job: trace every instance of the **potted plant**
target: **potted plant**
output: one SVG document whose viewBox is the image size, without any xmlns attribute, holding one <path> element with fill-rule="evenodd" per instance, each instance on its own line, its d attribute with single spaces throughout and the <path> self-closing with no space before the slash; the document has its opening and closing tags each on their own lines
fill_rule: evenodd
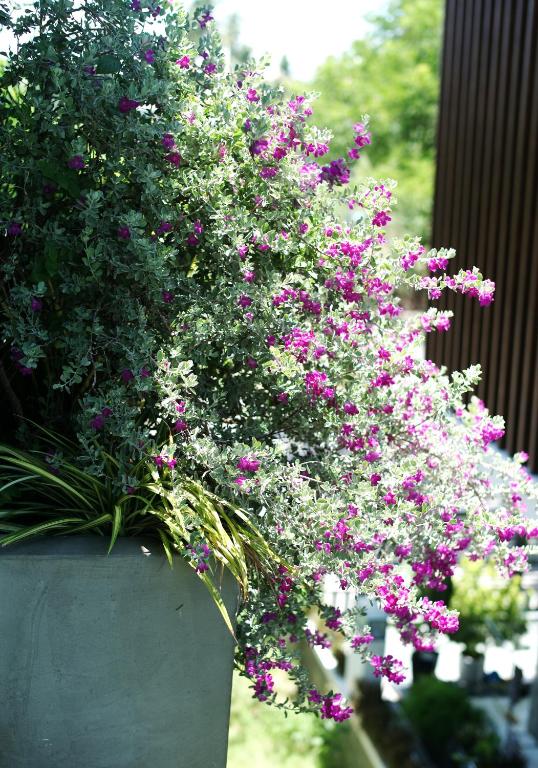
<svg viewBox="0 0 538 768">
<path fill-rule="evenodd" d="M 424 677 L 412 688 L 402 703 L 403 708 L 415 728 L 431 758 L 442 768 L 454 768 L 461 765 L 475 765 L 479 768 L 513 768 L 524 768 L 527 763 L 518 750 L 513 751 L 501 744 L 501 739 L 485 711 L 474 706 L 467 693 L 453 683 L 448 683 L 433 677 Z"/>
<path fill-rule="evenodd" d="M 526 631 L 525 609 L 527 600 L 525 594 L 522 590 L 520 578 L 516 577 L 508 582 L 502 582 L 493 568 L 483 563 L 463 560 L 454 581 L 454 588 L 451 607 L 459 612 L 459 628 L 452 638 L 464 645 L 462 656 L 461 671 L 462 682 L 470 689 L 481 689 L 483 676 L 485 647 L 487 642 L 501 643 L 507 641 L 517 643 L 518 638 Z"/>
<path fill-rule="evenodd" d="M 69 0 L 49 0 L 11 24 L 19 43 L 0 78 L 2 183 L 0 200 L 2 293 L 0 382 L 4 399 L 0 518 L 4 569 L 27 579 L 3 616 L 3 633 L 29 653 L 24 687 L 13 675 L 1 717 L 13 738 L 5 759 L 16 765 L 18 744 L 25 743 L 26 764 L 59 765 L 83 747 L 88 766 L 104 765 L 98 741 L 114 743 L 114 765 L 148 764 L 144 750 L 156 750 L 166 732 L 168 751 L 150 762 L 168 767 L 174 749 L 188 765 L 224 764 L 226 696 L 208 701 L 209 683 L 189 656 L 168 680 L 166 718 L 160 718 L 153 689 L 147 712 L 128 704 L 143 697 L 159 667 L 160 680 L 182 628 L 170 621 L 171 601 L 220 618 L 213 605 L 173 591 L 196 589 L 183 564 L 202 580 L 220 610 L 222 631 L 236 630 L 235 662 L 259 700 L 341 721 L 352 713 L 339 694 L 314 689 L 297 655 L 313 608 L 330 630 L 341 630 L 377 677 L 404 678 L 400 661 L 368 651 L 373 636 L 352 611 L 340 611 L 323 602 L 322 579 L 329 573 L 392 616 L 405 640 L 420 646 L 437 633 L 457 630 L 457 614 L 418 593 L 450 576 L 460 553 L 492 557 L 508 575 L 523 567 L 526 552 L 511 539 L 537 535 L 522 525 L 517 490 L 528 482 L 520 455 L 512 462 L 494 456 L 494 483 L 486 447 L 502 434 L 502 423 L 475 400 L 467 408 L 462 400 L 479 378 L 477 368 L 449 377 L 419 355 L 422 335 L 448 329 L 451 314 L 431 308 L 419 318 L 403 317 L 397 292 L 410 288 L 428 291 L 433 301 L 446 287 L 488 304 L 494 287 L 475 270 L 444 274 L 451 251 L 426 252 L 415 238 L 387 242 L 394 183 L 370 180 L 350 186 L 350 168 L 371 138 L 364 120 L 351 130 L 348 157 L 326 160 L 329 137 L 310 123 L 312 108 L 304 96 L 286 99 L 253 67 L 227 74 L 209 8 L 197 9 L 194 17 L 146 0 L 90 0 L 79 9 Z M 96 664 L 108 642 L 129 650 L 129 662 L 116 653 L 110 687 L 94 684 L 78 656 L 65 657 L 81 621 L 94 628 Z M 143 604 L 160 606 L 142 650 L 136 645 L 148 626 L 137 599 L 148 561 L 159 571 Z M 91 536 L 83 571 L 93 598 L 83 601 L 66 568 L 80 557 L 81 535 Z M 27 670 L 51 696 L 46 718 L 9 720 L 8 709 L 26 712 L 40 699 Z M 45 726 L 56 712 L 77 711 L 76 723 L 58 733 L 53 754 Z M 279 701 L 271 673 L 284 669 L 297 686 L 293 701 Z M 220 645 L 222 635 L 189 615 L 202 650 Z M 238 582 L 242 598 L 237 615 L 221 567 Z M 108 619 L 106 632 L 87 618 L 100 602 Z M 41 651 L 61 627 L 70 644 L 51 643 L 48 663 Z M 62 698 L 62 678 L 78 673 L 71 699 Z M 120 555 L 132 537 L 138 555 L 124 568 Z M 171 574 L 157 562 L 157 547 L 177 566 Z M 113 605 L 134 639 L 117 634 Z M 70 596 L 68 613 L 57 602 L 62 580 Z M 114 703 L 128 711 L 117 728 Z M 432 273 L 423 278 L 411 269 L 418 262 Z M 199 715 L 194 721 L 182 717 L 191 705 Z M 20 545 L 41 536 L 31 552 Z M 130 567 L 134 593 L 125 592 Z M 229 670 L 228 649 L 219 662 Z M 55 565 L 47 578 L 44 560 Z M 342 222 L 342 202 L 350 212 Z"/>
</svg>

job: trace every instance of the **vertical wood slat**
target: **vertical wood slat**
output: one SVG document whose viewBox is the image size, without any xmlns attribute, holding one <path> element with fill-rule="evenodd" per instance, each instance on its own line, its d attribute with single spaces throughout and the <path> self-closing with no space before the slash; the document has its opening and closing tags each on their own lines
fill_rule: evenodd
<svg viewBox="0 0 538 768">
<path fill-rule="evenodd" d="M 451 267 L 452 272 L 475 265 L 498 285 L 494 305 L 482 310 L 473 300 L 449 293 L 435 305 L 454 310 L 453 329 L 447 334 L 428 337 L 428 357 L 453 371 L 480 361 L 484 374 L 478 392 L 492 412 L 507 416 L 506 448 L 511 451 L 528 450 L 531 470 L 538 470 L 538 0 L 446 0 L 446 4 L 432 244 L 436 247 L 453 246 L 459 252 Z"/>
</svg>

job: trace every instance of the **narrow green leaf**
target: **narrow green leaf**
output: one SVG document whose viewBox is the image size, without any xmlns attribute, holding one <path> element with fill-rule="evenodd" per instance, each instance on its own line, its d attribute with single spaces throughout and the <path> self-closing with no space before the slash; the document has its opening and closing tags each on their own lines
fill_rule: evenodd
<svg viewBox="0 0 538 768">
<path fill-rule="evenodd" d="M 215 604 L 222 616 L 230 632 L 235 640 L 237 639 L 226 607 L 218 589 L 207 572 L 201 573 L 196 572 L 198 576 L 204 583 L 208 589 Z"/>
<path fill-rule="evenodd" d="M 84 524 L 84 521 L 79 518 L 71 517 L 66 517 L 33 526 L 27 527 L 17 533 L 0 538 L 0 543 L 3 547 L 34 536 L 38 536 L 44 533 L 57 528 L 65 528 L 65 527 L 75 523 L 80 523 Z"/>
<path fill-rule="evenodd" d="M 5 491 L 10 487 L 22 482 L 33 479 L 36 476 L 32 475 L 26 475 L 24 476 L 16 479 L 6 484 L 0 488 L 0 494 Z"/>
<path fill-rule="evenodd" d="M 163 546 L 164 551 L 168 561 L 171 568 L 173 568 L 173 554 L 170 542 L 168 538 L 162 529 L 159 529 L 159 535 L 161 539 Z"/>
<path fill-rule="evenodd" d="M 108 550 L 109 555 L 115 543 L 121 528 L 122 524 L 122 512 L 121 505 L 117 504 L 114 507 L 114 512 L 112 530 L 110 542 Z"/>
</svg>

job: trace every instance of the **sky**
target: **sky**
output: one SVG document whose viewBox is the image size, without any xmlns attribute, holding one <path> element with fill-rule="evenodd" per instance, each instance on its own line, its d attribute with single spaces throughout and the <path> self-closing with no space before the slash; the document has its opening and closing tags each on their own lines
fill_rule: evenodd
<svg viewBox="0 0 538 768">
<path fill-rule="evenodd" d="M 282 57 L 286 55 L 290 65 L 290 73 L 293 78 L 305 81 L 312 79 L 318 66 L 330 55 L 340 55 L 350 48 L 352 42 L 365 34 L 368 29 L 367 14 L 382 11 L 386 4 L 386 0 L 291 0 L 272 0 L 267 3 L 256 0 L 218 0 L 214 4 L 214 17 L 220 25 L 232 14 L 239 14 L 241 27 L 240 42 L 250 47 L 256 59 L 267 53 L 271 56 L 272 64 L 270 74 L 277 74 Z"/>
</svg>

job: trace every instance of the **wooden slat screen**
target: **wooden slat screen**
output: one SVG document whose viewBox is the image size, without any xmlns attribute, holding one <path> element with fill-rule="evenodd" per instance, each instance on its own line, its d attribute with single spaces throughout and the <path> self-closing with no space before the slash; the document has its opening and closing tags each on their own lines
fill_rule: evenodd
<svg viewBox="0 0 538 768">
<path fill-rule="evenodd" d="M 447 0 L 446 8 L 438 137 L 438 150 L 432 245 L 456 247 L 458 253 L 450 268 L 452 272 L 475 265 L 496 284 L 495 302 L 487 308 L 479 308 L 478 302 L 449 292 L 434 305 L 456 312 L 450 332 L 428 335 L 428 358 L 453 370 L 479 362 L 484 370 L 478 393 L 492 413 L 502 413 L 508 424 L 503 446 L 509 451 L 527 450 L 530 470 L 538 471 L 538 28 L 538 0 Z"/>
</svg>

